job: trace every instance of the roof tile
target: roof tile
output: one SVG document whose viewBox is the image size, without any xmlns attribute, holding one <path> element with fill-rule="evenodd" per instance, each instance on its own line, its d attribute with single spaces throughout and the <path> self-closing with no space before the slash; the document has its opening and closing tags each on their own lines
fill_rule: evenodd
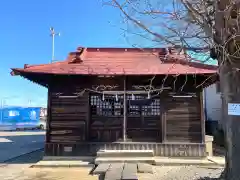
<svg viewBox="0 0 240 180">
<path fill-rule="evenodd" d="M 217 66 L 211 65 L 206 65 L 201 63 L 193 62 L 183 53 L 177 53 L 174 51 L 169 51 L 165 48 L 148 48 L 144 49 L 132 48 L 78 48 L 77 52 L 71 52 L 68 57 L 65 61 L 57 62 L 50 64 L 35 65 L 31 66 L 26 66 L 24 69 L 14 68 L 13 71 L 23 72 L 40 73 L 67 74 L 95 75 L 141 75 L 164 74 L 188 74 L 217 73 Z"/>
</svg>

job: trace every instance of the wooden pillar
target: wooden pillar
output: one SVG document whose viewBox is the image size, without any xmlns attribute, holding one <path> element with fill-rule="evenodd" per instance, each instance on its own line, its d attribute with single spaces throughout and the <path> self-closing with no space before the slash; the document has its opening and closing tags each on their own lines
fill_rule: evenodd
<svg viewBox="0 0 240 180">
<path fill-rule="evenodd" d="M 48 93 L 47 108 L 47 114 L 46 129 L 46 137 L 45 142 L 49 142 L 50 134 L 50 130 L 51 116 L 51 99 L 52 95 L 51 97 L 52 92 L 51 91 L 51 87 L 48 87 Z"/>
<path fill-rule="evenodd" d="M 166 108 L 167 110 L 166 105 L 166 96 L 162 96 L 160 97 L 160 101 L 161 105 L 160 103 L 161 118 L 161 128 L 162 138 L 161 140 L 163 143 L 167 141 L 166 134 L 166 122 L 167 124 L 166 120 L 167 122 L 166 113 Z"/>
<path fill-rule="evenodd" d="M 126 76 L 124 76 L 124 90 L 123 103 L 124 111 L 123 115 L 124 113 L 123 118 L 123 140 L 125 143 L 126 139 L 126 128 L 127 114 L 127 104 L 126 89 Z"/>
<path fill-rule="evenodd" d="M 48 88 L 47 105 L 47 113 L 46 126 L 46 130 L 45 143 L 44 154 L 47 155 L 48 155 L 49 148 L 46 148 L 46 143 L 49 143 L 50 141 L 50 130 L 51 126 L 50 128 L 51 119 L 52 115 L 51 117 L 51 106 L 52 98 L 51 100 L 52 94 L 51 86 L 50 84 Z"/>
<path fill-rule="evenodd" d="M 201 125 L 202 139 L 202 143 L 205 143 L 205 123 L 206 119 L 205 118 L 205 114 L 204 103 L 205 103 L 207 102 L 203 102 L 203 98 L 205 95 L 204 90 L 203 90 L 199 93 L 198 94 L 198 98 L 200 101 L 200 107 L 201 117 L 200 115 L 201 119 Z"/>
</svg>

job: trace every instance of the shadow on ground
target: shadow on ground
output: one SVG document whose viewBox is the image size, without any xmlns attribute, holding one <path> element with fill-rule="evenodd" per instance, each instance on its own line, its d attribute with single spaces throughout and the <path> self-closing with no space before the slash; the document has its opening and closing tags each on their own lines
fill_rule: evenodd
<svg viewBox="0 0 240 180">
<path fill-rule="evenodd" d="M 16 158 L 14 158 L 8 161 L 6 161 L 6 164 L 35 164 L 41 160 L 42 160 L 44 153 L 43 149 L 30 153 L 24 155 Z"/>
<path fill-rule="evenodd" d="M 13 131 L 9 132 L 3 131 L 0 132 L 0 166 L 3 165 L 13 162 L 16 164 L 28 164 L 33 162 L 33 163 L 42 158 L 42 150 L 40 150 L 44 148 L 45 135 L 45 131 L 38 131 L 34 130 L 36 131 Z M 38 150 L 38 152 L 34 153 L 30 153 L 35 151 Z M 27 154 L 28 155 L 23 155 L 23 154 Z"/>
</svg>

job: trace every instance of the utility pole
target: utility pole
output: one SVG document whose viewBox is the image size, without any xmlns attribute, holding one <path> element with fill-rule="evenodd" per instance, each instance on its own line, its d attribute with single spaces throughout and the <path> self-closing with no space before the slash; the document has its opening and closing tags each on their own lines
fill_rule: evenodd
<svg viewBox="0 0 240 180">
<path fill-rule="evenodd" d="M 50 29 L 51 34 L 50 35 L 52 38 L 52 56 L 51 63 L 55 60 L 55 56 L 54 58 L 55 55 L 54 52 L 55 54 L 55 36 L 60 36 L 60 33 L 56 33 L 54 28 L 52 26 Z"/>
<path fill-rule="evenodd" d="M 28 101 L 28 106 L 31 107 L 32 105 L 30 98 Z"/>
</svg>

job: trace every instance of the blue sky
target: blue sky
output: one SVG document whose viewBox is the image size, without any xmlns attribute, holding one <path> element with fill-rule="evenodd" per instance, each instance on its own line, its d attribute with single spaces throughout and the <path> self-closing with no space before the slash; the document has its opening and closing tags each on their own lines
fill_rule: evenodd
<svg viewBox="0 0 240 180">
<path fill-rule="evenodd" d="M 103 6 L 101 0 L 57 0 L 23 0 L 19 1 L 13 0 L 2 0 L 0 3 L 0 21 L 1 25 L 0 32 L 0 40 L 1 44 L 0 53 L 1 57 L 0 64 L 0 78 L 1 82 L 0 89 L 0 102 L 3 100 L 4 105 L 21 105 L 46 106 L 47 100 L 47 89 L 40 86 L 18 76 L 14 77 L 10 75 L 10 68 L 17 67 L 23 67 L 24 64 L 36 64 L 49 63 L 51 59 L 51 40 L 49 27 L 53 26 L 57 31 L 61 33 L 61 37 L 56 37 L 55 56 L 56 60 L 64 60 L 70 51 L 74 51 L 78 46 L 107 47 L 130 47 L 134 44 L 145 44 L 149 45 L 149 41 L 133 35 L 129 34 L 127 39 L 123 34 L 126 27 L 122 22 L 122 18 L 119 10 L 109 6 Z"/>
<path fill-rule="evenodd" d="M 51 58 L 51 40 L 49 27 L 53 26 L 58 32 L 61 32 L 61 36 L 56 38 L 55 56 L 57 60 L 62 60 L 66 58 L 69 52 L 74 50 L 79 46 L 131 46 L 123 37 L 120 22 L 122 19 L 118 10 L 108 6 L 102 6 L 101 0 L 89 0 L 85 1 L 79 0 L 60 0 L 56 1 L 44 0 L 23 0 L 19 1 L 13 0 L 2 0 L 0 3 L 0 20 L 1 24 L 0 33 L 0 40 L 1 44 L 0 53 L 1 57 L 0 64 L 0 77 L 1 81 L 0 90 L 0 100 L 4 100 L 4 105 L 26 105 L 28 104 L 40 106 L 46 106 L 46 101 L 47 89 L 44 88 L 18 76 L 14 77 L 10 75 L 10 68 L 15 67 L 23 67 L 24 64 L 30 64 L 49 63 Z"/>
</svg>

